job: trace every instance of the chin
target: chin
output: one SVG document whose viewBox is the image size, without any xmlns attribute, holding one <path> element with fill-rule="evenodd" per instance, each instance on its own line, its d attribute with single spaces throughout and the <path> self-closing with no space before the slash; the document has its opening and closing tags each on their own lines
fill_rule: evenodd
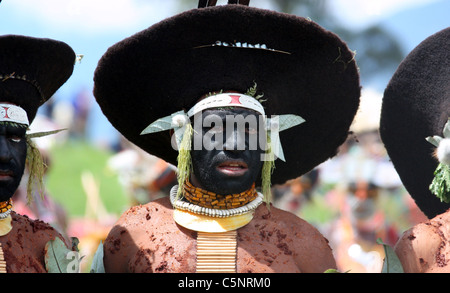
<svg viewBox="0 0 450 293">
<path fill-rule="evenodd" d="M 8 201 L 14 194 L 16 191 L 18 187 L 19 186 L 13 186 L 13 184 L 9 184 L 3 185 L 5 184 L 0 184 L 0 202 Z"/>
<path fill-rule="evenodd" d="M 0 190 L 0 202 L 4 202 L 7 201 L 13 196 L 14 192 L 6 191 L 2 190 L 4 189 L 2 187 Z"/>
<path fill-rule="evenodd" d="M 254 167 L 248 163 L 249 167 L 243 174 L 235 175 L 230 175 L 223 172 L 218 169 L 217 166 L 213 166 L 209 165 L 208 168 L 204 168 L 201 164 L 200 166 L 196 165 L 193 166 L 193 176 L 200 187 L 208 191 L 221 195 L 235 194 L 243 192 L 251 188 L 251 187 L 256 180 L 259 174 L 258 168 Z"/>
<path fill-rule="evenodd" d="M 209 191 L 222 195 L 234 194 L 243 192 L 247 190 L 251 187 L 254 182 L 252 179 L 248 178 L 231 177 L 227 176 L 228 177 L 221 176 L 221 178 L 217 178 L 217 180 L 214 180 L 209 184 L 210 188 L 205 188 Z M 213 188 L 215 190 L 209 190 Z"/>
</svg>

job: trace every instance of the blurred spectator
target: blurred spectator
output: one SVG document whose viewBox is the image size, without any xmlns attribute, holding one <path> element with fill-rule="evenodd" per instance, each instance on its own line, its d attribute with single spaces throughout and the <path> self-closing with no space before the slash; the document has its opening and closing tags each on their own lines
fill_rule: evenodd
<svg viewBox="0 0 450 293">
<path fill-rule="evenodd" d="M 77 139 L 86 139 L 87 123 L 88 118 L 91 106 L 91 92 L 84 88 L 81 88 L 74 96 L 71 102 L 73 107 L 74 112 L 73 121 L 70 130 L 70 137 Z"/>
<path fill-rule="evenodd" d="M 175 167 L 158 158 L 147 153 L 124 139 L 122 145 L 123 149 L 108 160 L 108 168 L 118 174 L 119 180 L 130 200 L 130 205 L 143 204 L 158 198 L 165 196 L 169 193 L 171 187 L 176 184 L 176 172 Z"/>
<path fill-rule="evenodd" d="M 384 255 L 384 247 L 376 242 L 377 238 L 381 238 L 383 242 L 393 246 L 396 242 L 403 230 L 411 225 L 411 221 L 421 221 L 421 215 L 412 217 L 417 209 L 411 201 L 387 155 L 376 129 L 370 127 L 364 130 L 358 128 L 359 132 L 351 135 L 347 141 L 340 148 L 338 155 L 324 163 L 308 175 L 291 181 L 284 185 L 274 187 L 274 205 L 297 214 L 308 222 L 312 222 L 328 239 L 333 249 L 339 270 L 353 272 L 381 272 Z M 327 222 L 317 220 L 321 217 L 310 212 L 328 214 Z"/>
<path fill-rule="evenodd" d="M 74 118 L 74 111 L 73 107 L 71 103 L 63 100 L 64 101 L 60 101 L 56 102 L 53 108 L 52 116 L 52 120 L 63 129 L 67 129 L 67 131 L 61 132 L 62 140 L 64 141 L 68 139 L 70 135 L 70 129 L 72 125 Z"/>
<path fill-rule="evenodd" d="M 274 206 L 291 212 L 298 215 L 304 203 L 309 201 L 311 199 L 313 191 L 318 181 L 318 170 L 315 169 L 298 178 L 290 180 L 285 184 L 277 188 L 274 192 Z"/>
<path fill-rule="evenodd" d="M 87 139 L 87 134 L 89 125 L 87 125 L 88 118 L 91 110 L 91 103 L 92 97 L 90 91 L 85 88 L 80 88 L 73 96 L 70 100 L 63 99 L 55 102 L 49 109 L 44 109 L 41 114 L 47 115 L 51 115 L 50 117 L 55 123 L 63 128 L 68 129 L 64 134 L 66 138 L 79 139 L 83 140 Z"/>
</svg>

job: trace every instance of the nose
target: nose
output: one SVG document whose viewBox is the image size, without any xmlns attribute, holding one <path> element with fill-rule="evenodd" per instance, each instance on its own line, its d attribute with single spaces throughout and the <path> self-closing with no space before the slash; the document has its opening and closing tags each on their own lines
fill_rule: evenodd
<svg viewBox="0 0 450 293">
<path fill-rule="evenodd" d="M 224 145 L 224 149 L 228 151 L 236 152 L 240 152 L 244 151 L 246 147 L 245 132 L 246 131 L 241 131 L 234 127 L 233 131 L 229 132 L 226 133 L 226 140 Z"/>
<path fill-rule="evenodd" d="M 6 163 L 10 161 L 12 157 L 12 154 L 10 150 L 10 147 L 6 138 L 7 137 L 1 136 L 0 137 L 0 162 L 5 163 Z"/>
</svg>

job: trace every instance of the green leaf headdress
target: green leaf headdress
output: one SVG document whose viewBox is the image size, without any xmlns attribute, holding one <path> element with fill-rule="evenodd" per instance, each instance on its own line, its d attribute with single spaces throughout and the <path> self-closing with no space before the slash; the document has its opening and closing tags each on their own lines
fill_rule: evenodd
<svg viewBox="0 0 450 293">
<path fill-rule="evenodd" d="M 57 130 L 45 132 L 39 132 L 28 134 L 26 136 L 27 146 L 27 150 L 26 165 L 29 171 L 29 177 L 27 185 L 27 200 L 29 204 L 32 199 L 32 190 L 34 186 L 37 186 L 39 194 L 43 199 L 44 190 L 44 186 L 43 179 L 46 167 L 41 154 L 38 148 L 34 142 L 32 138 L 37 138 L 58 133 L 66 129 Z"/>
<path fill-rule="evenodd" d="M 251 109 L 261 114 L 265 119 L 265 126 L 268 146 L 266 152 L 263 157 L 264 162 L 262 170 L 262 192 L 267 203 L 269 203 L 271 198 L 271 175 L 274 169 L 274 162 L 278 157 L 285 162 L 285 159 L 279 136 L 279 132 L 300 124 L 306 120 L 296 115 L 282 115 L 269 118 L 265 117 L 265 111 L 260 101 L 261 95 L 256 96 L 256 83 L 255 86 L 250 88 L 246 94 L 228 93 L 211 94 L 206 98 L 200 101 L 187 112 L 183 111 L 179 111 L 168 116 L 158 119 L 152 123 L 141 132 L 141 135 L 168 130 L 174 130 L 174 140 L 172 140 L 172 146 L 179 151 L 177 159 L 178 167 L 177 181 L 180 187 L 188 179 L 191 171 L 192 165 L 190 153 L 193 130 L 190 120 L 195 114 L 207 109 L 213 108 L 230 107 L 241 107 Z M 178 198 L 182 195 L 183 189 L 178 187 Z"/>
<path fill-rule="evenodd" d="M 443 133 L 444 137 L 436 136 L 427 137 L 426 140 L 431 143 L 437 147 L 435 154 L 439 161 L 439 164 L 434 173 L 435 176 L 430 186 L 430 191 L 435 195 L 443 202 L 450 203 L 450 117 L 444 127 Z"/>
</svg>

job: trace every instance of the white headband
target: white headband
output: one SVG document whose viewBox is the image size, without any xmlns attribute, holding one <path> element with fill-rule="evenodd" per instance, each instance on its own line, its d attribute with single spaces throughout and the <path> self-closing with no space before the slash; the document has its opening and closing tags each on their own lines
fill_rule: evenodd
<svg viewBox="0 0 450 293">
<path fill-rule="evenodd" d="M 13 122 L 26 125 L 29 126 L 29 123 L 26 111 L 22 108 L 18 106 L 11 104 L 0 103 L 0 121 L 4 121 Z"/>
<path fill-rule="evenodd" d="M 266 115 L 263 106 L 254 98 L 250 96 L 238 93 L 223 93 L 221 94 L 213 95 L 200 101 L 191 108 L 187 113 L 189 117 L 191 117 L 200 112 L 207 109 L 223 107 L 240 107 L 250 109 L 256 111 L 262 115 Z"/>
<path fill-rule="evenodd" d="M 288 114 L 282 115 L 277 115 L 273 118 L 269 118 L 265 117 L 265 112 L 263 106 L 254 98 L 247 95 L 236 93 L 223 93 L 221 94 L 213 95 L 200 101 L 191 108 L 187 113 L 182 110 L 165 117 L 158 119 L 145 128 L 141 133 L 141 135 L 163 131 L 171 129 L 175 130 L 176 143 L 179 146 L 181 142 L 184 132 L 183 128 L 190 123 L 189 117 L 191 117 L 200 112 L 207 109 L 223 107 L 240 107 L 253 110 L 261 114 L 266 119 L 266 128 L 271 134 L 272 139 L 271 143 L 272 147 L 272 151 L 276 157 L 284 161 L 285 160 L 279 136 L 279 132 L 300 124 L 305 121 L 303 118 L 297 115 Z"/>
</svg>

